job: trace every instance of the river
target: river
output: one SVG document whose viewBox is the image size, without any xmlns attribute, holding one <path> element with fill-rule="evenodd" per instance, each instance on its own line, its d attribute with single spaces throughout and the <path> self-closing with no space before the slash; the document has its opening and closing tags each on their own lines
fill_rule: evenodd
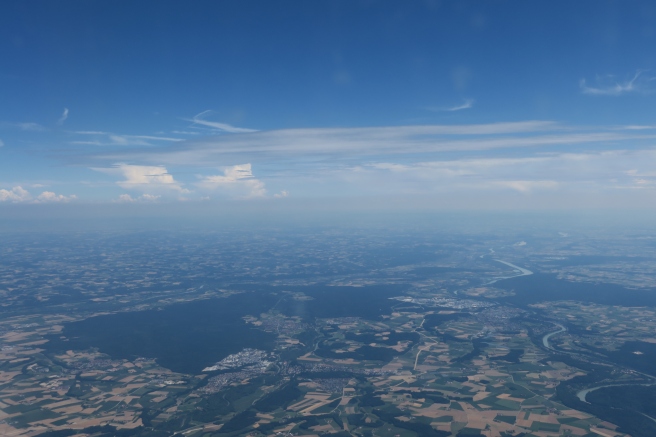
<svg viewBox="0 0 656 437">
<path fill-rule="evenodd" d="M 551 350 L 555 350 L 549 345 L 549 340 L 552 336 L 562 332 L 566 332 L 566 328 L 562 325 L 557 323 L 554 324 L 559 327 L 559 330 L 544 335 L 543 339 L 542 339 L 544 347 Z"/>
<path fill-rule="evenodd" d="M 520 267 L 509 262 L 497 259 L 493 260 L 506 265 L 514 269 L 520 273 L 510 276 L 498 277 L 484 285 L 489 285 L 501 280 L 514 278 L 516 277 L 532 275 L 534 273 L 527 269 Z"/>
</svg>

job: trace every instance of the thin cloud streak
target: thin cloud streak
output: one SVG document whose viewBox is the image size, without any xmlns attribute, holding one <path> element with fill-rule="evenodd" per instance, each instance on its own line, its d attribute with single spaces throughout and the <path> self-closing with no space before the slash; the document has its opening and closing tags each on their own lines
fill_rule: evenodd
<svg viewBox="0 0 656 437">
<path fill-rule="evenodd" d="M 630 125 L 626 126 L 623 126 L 618 129 L 631 130 L 652 130 L 656 129 L 656 125 Z"/>
<path fill-rule="evenodd" d="M 257 130 L 253 129 L 236 127 L 225 123 L 210 121 L 206 120 L 201 117 L 208 113 L 212 111 L 206 110 L 196 115 L 190 119 L 184 119 L 194 124 L 212 128 L 217 129 L 224 132 L 231 133 L 246 133 L 257 132 Z"/>
<path fill-rule="evenodd" d="M 427 107 L 423 109 L 425 109 L 434 112 L 454 112 L 458 111 L 472 108 L 474 105 L 474 99 L 466 99 L 462 104 L 449 107 Z"/>
<path fill-rule="evenodd" d="M 173 142 L 184 141 L 180 138 L 145 135 L 122 135 L 101 131 L 75 131 L 74 134 L 81 135 L 85 137 L 94 136 L 98 137 L 100 139 L 90 140 L 79 140 L 71 141 L 70 144 L 82 145 L 105 146 L 153 146 L 149 141 L 162 141 Z"/>
<path fill-rule="evenodd" d="M 45 127 L 37 123 L 33 122 L 0 122 L 0 128 L 5 129 L 16 129 L 24 131 L 45 131 L 46 129 Z"/>
<path fill-rule="evenodd" d="M 449 108 L 448 107 L 447 111 L 452 112 L 468 109 L 472 108 L 474 104 L 474 100 L 472 99 L 467 99 L 463 104 Z"/>
</svg>

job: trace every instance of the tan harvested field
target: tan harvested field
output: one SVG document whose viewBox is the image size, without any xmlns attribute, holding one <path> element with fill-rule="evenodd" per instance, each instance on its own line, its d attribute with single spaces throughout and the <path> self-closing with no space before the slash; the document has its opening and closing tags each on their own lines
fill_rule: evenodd
<svg viewBox="0 0 656 437">
<path fill-rule="evenodd" d="M 13 342 L 23 341 L 33 335 L 33 333 L 29 332 L 8 332 L 0 337 L 2 339 L 6 342 L 9 343 L 15 343 Z"/>
<path fill-rule="evenodd" d="M 562 410 L 562 413 L 567 416 L 574 417 L 580 419 L 590 419 L 592 416 L 586 413 L 577 410 L 567 409 L 566 410 Z"/>
</svg>

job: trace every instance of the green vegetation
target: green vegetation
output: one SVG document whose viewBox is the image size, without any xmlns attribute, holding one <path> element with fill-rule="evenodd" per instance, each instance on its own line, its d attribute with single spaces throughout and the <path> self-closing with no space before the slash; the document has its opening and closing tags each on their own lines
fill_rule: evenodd
<svg viewBox="0 0 656 437">
<path fill-rule="evenodd" d="M 256 410 L 263 412 L 270 412 L 275 410 L 278 408 L 283 408 L 297 399 L 304 393 L 296 387 L 296 383 L 287 383 L 284 387 L 266 395 L 253 405 Z"/>
</svg>

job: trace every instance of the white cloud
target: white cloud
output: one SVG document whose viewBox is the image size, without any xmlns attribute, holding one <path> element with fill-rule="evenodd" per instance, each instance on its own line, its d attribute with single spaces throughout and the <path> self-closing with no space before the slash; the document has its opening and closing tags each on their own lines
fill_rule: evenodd
<svg viewBox="0 0 656 437">
<path fill-rule="evenodd" d="M 158 200 L 161 196 L 159 195 L 154 195 L 146 193 L 145 193 L 137 199 L 140 199 L 147 202 L 153 202 Z"/>
<path fill-rule="evenodd" d="M 558 203 L 559 196 L 598 194 L 621 188 L 641 188 L 641 193 L 656 195 L 656 178 L 649 175 L 656 158 L 653 148 L 656 132 L 646 127 L 633 125 L 596 127 L 569 126 L 547 121 L 527 121 L 470 125 L 446 125 L 303 129 L 288 129 L 217 136 L 181 142 L 165 148 L 146 148 L 96 155 L 97 159 L 159 164 L 155 166 L 118 166 L 106 171 L 121 175 L 119 186 L 165 196 L 174 192 L 179 197 L 181 185 L 167 171 L 185 166 L 220 167 L 219 172 L 198 171 L 194 199 L 209 195 L 213 197 L 260 197 L 283 198 L 291 191 L 295 199 L 346 196 L 424 195 L 452 197 L 460 194 L 491 202 L 496 196 L 510 198 L 517 202 L 548 198 L 550 203 Z M 628 150 L 608 150 L 623 143 Z M 165 186 L 158 193 L 152 189 L 159 186 Z M 267 162 L 266 166 L 259 167 L 257 162 Z M 577 153 L 562 153 L 572 149 Z"/>
<path fill-rule="evenodd" d="M 4 146 L 4 142 L 0 139 L 0 147 L 3 147 Z"/>
<path fill-rule="evenodd" d="M 245 128 L 236 127 L 225 123 L 210 121 L 203 119 L 204 116 L 211 111 L 207 110 L 196 115 L 190 119 L 185 119 L 193 123 L 193 124 L 208 127 L 229 133 L 243 133 L 256 132 L 257 130 Z"/>
<path fill-rule="evenodd" d="M 611 75 L 596 78 L 597 86 L 588 86 L 586 79 L 581 79 L 579 83 L 581 90 L 584 94 L 597 95 L 619 96 L 624 94 L 640 92 L 641 93 L 647 93 L 653 91 L 653 83 L 656 79 L 656 77 L 644 75 L 642 70 L 638 70 L 632 78 L 621 81 L 617 81 L 615 77 Z"/>
<path fill-rule="evenodd" d="M 135 203 L 133 202 L 137 201 L 128 194 L 122 194 L 114 201 L 117 203 Z"/>
<path fill-rule="evenodd" d="M 35 203 L 44 203 L 63 202 L 67 202 L 78 199 L 76 195 L 65 196 L 63 195 L 57 195 L 56 193 L 48 191 L 44 191 L 35 198 Z"/>
<path fill-rule="evenodd" d="M 236 192 L 240 195 L 248 197 L 262 197 L 266 195 L 266 191 L 265 184 L 253 176 L 251 164 L 247 164 L 237 165 L 225 168 L 223 175 L 208 176 L 203 178 L 197 185 L 202 188 L 214 190 L 217 189 L 225 189 Z"/>
<path fill-rule="evenodd" d="M 57 123 L 58 125 L 62 125 L 66 120 L 68 118 L 69 112 L 68 108 L 64 108 L 63 112 Z"/>
<path fill-rule="evenodd" d="M 19 186 L 15 186 L 10 190 L 4 189 L 0 189 L 0 202 L 25 203 L 40 203 L 63 202 L 67 202 L 78 199 L 76 195 L 65 196 L 63 195 L 57 195 L 56 193 L 48 191 L 44 191 L 35 198 L 26 190 Z"/>
<path fill-rule="evenodd" d="M 514 190 L 518 191 L 522 193 L 528 193 L 536 189 L 552 189 L 558 187 L 558 182 L 549 180 L 528 181 L 524 180 L 518 180 L 514 181 L 496 181 L 492 183 L 504 187 L 510 188 Z"/>
<path fill-rule="evenodd" d="M 0 189 L 0 202 L 15 202 L 13 203 L 31 201 L 32 197 L 28 191 L 24 189 L 20 186 L 15 186 L 10 190 Z"/>
<path fill-rule="evenodd" d="M 162 197 L 158 195 L 152 195 L 146 193 L 138 197 L 134 198 L 128 194 L 122 194 L 113 202 L 118 203 L 126 203 L 147 202 L 155 202 Z"/>
<path fill-rule="evenodd" d="M 93 168 L 94 170 L 113 175 L 122 175 L 125 179 L 115 182 L 121 187 L 127 189 L 132 189 L 151 192 L 156 191 L 169 192 L 173 191 L 183 193 L 189 192 L 181 186 L 167 170 L 165 166 L 148 166 L 121 164 L 117 164 L 113 167 L 109 168 Z"/>
</svg>

